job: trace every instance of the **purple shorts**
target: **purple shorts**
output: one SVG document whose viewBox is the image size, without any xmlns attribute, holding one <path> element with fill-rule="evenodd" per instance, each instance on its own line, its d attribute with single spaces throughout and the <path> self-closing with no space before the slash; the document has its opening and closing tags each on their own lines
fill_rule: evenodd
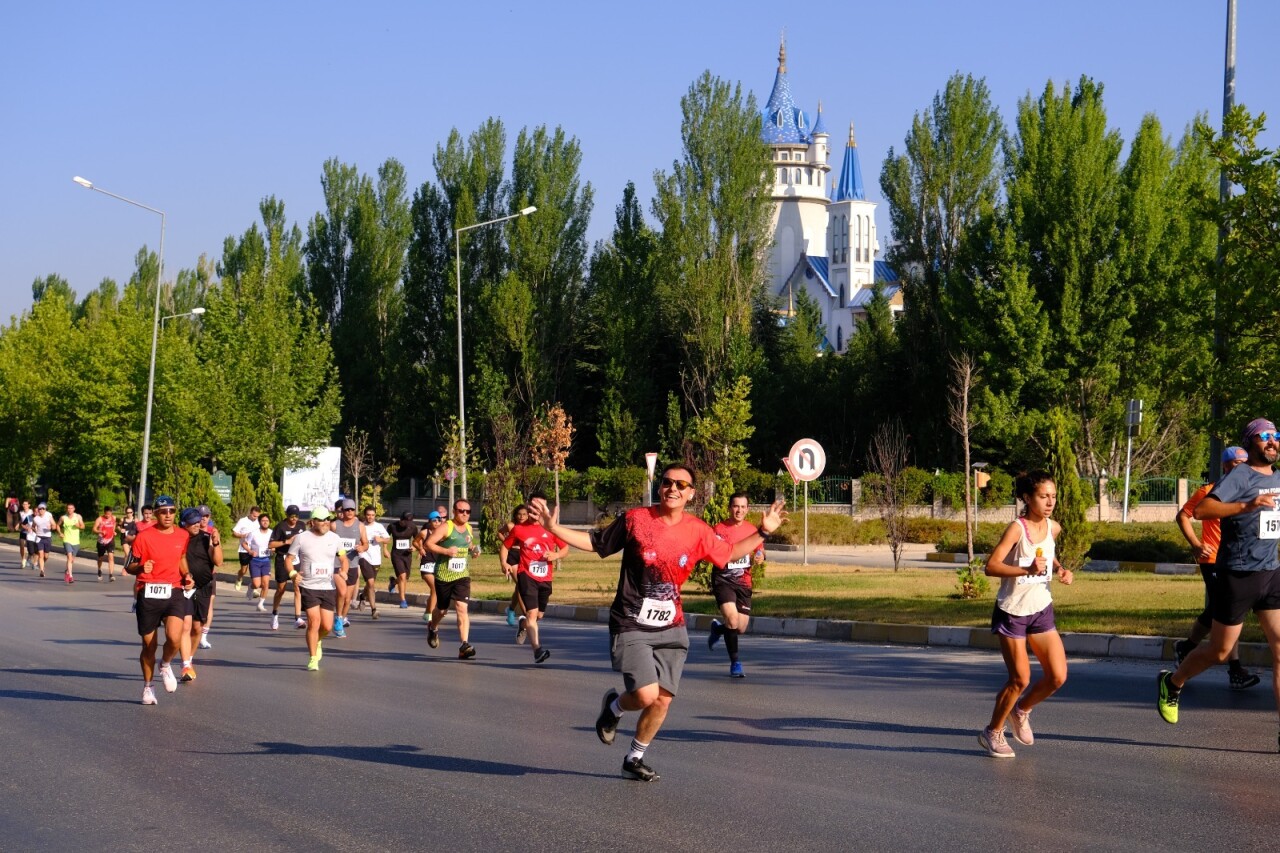
<svg viewBox="0 0 1280 853">
<path fill-rule="evenodd" d="M 1014 616 L 996 607 L 993 612 L 992 621 L 992 633 L 1011 638 L 1024 639 L 1029 635 L 1043 633 L 1056 630 L 1053 607 L 1051 603 L 1044 609 L 1033 614 L 1022 616 Z"/>
</svg>

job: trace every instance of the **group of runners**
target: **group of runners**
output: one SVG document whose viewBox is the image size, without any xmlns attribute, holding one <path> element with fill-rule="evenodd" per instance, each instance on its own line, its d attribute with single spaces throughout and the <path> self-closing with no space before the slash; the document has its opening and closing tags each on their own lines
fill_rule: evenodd
<svg viewBox="0 0 1280 853">
<path fill-rule="evenodd" d="M 43 500 L 33 509 L 29 501 L 20 501 L 11 495 L 7 500 L 9 528 L 18 530 L 20 535 L 18 543 L 21 568 L 38 571 L 40 577 L 45 577 L 55 533 L 61 538 L 65 556 L 64 582 L 74 584 L 75 561 L 80 552 L 82 532 L 86 530 L 84 519 L 71 503 L 66 504 L 64 512 L 56 521 Z M 107 506 L 95 520 L 90 530 L 96 539 L 97 575 L 99 581 L 115 581 L 115 565 L 114 554 L 118 536 L 127 543 L 136 531 L 132 508 L 127 509 L 125 519 L 117 519 L 113 507 Z M 105 565 L 107 574 L 102 573 Z"/>
</svg>

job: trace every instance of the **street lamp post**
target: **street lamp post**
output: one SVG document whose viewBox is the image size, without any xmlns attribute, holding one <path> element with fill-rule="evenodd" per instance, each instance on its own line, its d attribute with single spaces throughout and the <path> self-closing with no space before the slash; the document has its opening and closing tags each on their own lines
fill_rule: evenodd
<svg viewBox="0 0 1280 853">
<path fill-rule="evenodd" d="M 172 315 L 168 315 L 160 319 L 161 328 L 163 327 L 163 323 L 169 319 L 191 316 L 198 316 L 204 314 L 207 310 L 203 307 L 196 307 L 190 311 Z"/>
<path fill-rule="evenodd" d="M 461 498 L 467 501 L 466 429 L 464 379 L 461 279 L 460 274 L 460 233 L 467 231 L 500 223 L 531 214 L 538 209 L 534 206 L 528 206 L 514 214 L 466 226 L 455 229 L 455 259 L 457 334 L 458 385 L 459 405 L 459 434 L 461 489 Z"/>
<path fill-rule="evenodd" d="M 76 175 L 72 180 L 81 186 L 157 214 L 161 217 L 161 234 L 159 247 L 153 327 L 153 335 L 150 360 L 147 398 L 142 451 L 138 498 L 139 503 L 145 502 L 149 455 L 149 448 L 153 403 L 156 356 L 160 323 L 160 298 L 163 276 L 164 245 L 166 226 L 166 214 L 160 210 L 105 190 L 94 185 L 91 181 Z"/>
</svg>

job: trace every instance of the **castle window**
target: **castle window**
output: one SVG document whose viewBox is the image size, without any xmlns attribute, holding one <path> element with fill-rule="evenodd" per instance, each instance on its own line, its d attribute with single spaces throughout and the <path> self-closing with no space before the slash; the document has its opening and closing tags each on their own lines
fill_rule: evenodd
<svg viewBox="0 0 1280 853">
<path fill-rule="evenodd" d="M 837 350 L 839 351 L 844 349 L 843 342 L 843 329 L 841 326 L 837 326 Z"/>
<path fill-rule="evenodd" d="M 798 185 L 802 183 L 802 178 L 801 169 L 797 168 L 795 171 L 795 183 Z"/>
<path fill-rule="evenodd" d="M 846 291 L 845 286 L 842 282 L 839 289 L 839 307 L 843 308 L 847 307 L 846 298 Z"/>
<path fill-rule="evenodd" d="M 780 156 L 783 161 L 790 161 L 790 152 L 785 152 L 781 152 Z"/>
<path fill-rule="evenodd" d="M 806 168 L 805 171 L 808 185 L 813 185 L 813 170 L 810 168 Z"/>
<path fill-rule="evenodd" d="M 795 160 L 800 161 L 804 161 L 805 157 L 803 152 L 797 152 L 795 156 Z"/>
</svg>

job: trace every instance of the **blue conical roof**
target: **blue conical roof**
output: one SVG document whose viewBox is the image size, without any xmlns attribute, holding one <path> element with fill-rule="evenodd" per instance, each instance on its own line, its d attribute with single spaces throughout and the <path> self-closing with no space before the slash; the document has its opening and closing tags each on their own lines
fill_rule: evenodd
<svg viewBox="0 0 1280 853">
<path fill-rule="evenodd" d="M 784 143 L 805 143 L 809 141 L 808 135 L 807 118 L 803 112 L 795 106 L 786 76 L 785 43 L 780 46 L 779 57 L 779 64 L 772 91 L 762 115 L 762 139 L 767 143 L 773 144 Z"/>
<path fill-rule="evenodd" d="M 824 122 L 821 102 L 819 102 L 815 122 L 811 132 L 811 136 L 815 136 L 819 134 L 827 134 L 829 135 Z"/>
<path fill-rule="evenodd" d="M 838 202 L 850 200 L 865 201 L 865 189 L 863 181 L 857 147 L 854 135 L 853 125 L 851 122 L 849 139 L 846 149 L 841 169 L 840 178 L 835 190 L 834 201 Z"/>
</svg>

